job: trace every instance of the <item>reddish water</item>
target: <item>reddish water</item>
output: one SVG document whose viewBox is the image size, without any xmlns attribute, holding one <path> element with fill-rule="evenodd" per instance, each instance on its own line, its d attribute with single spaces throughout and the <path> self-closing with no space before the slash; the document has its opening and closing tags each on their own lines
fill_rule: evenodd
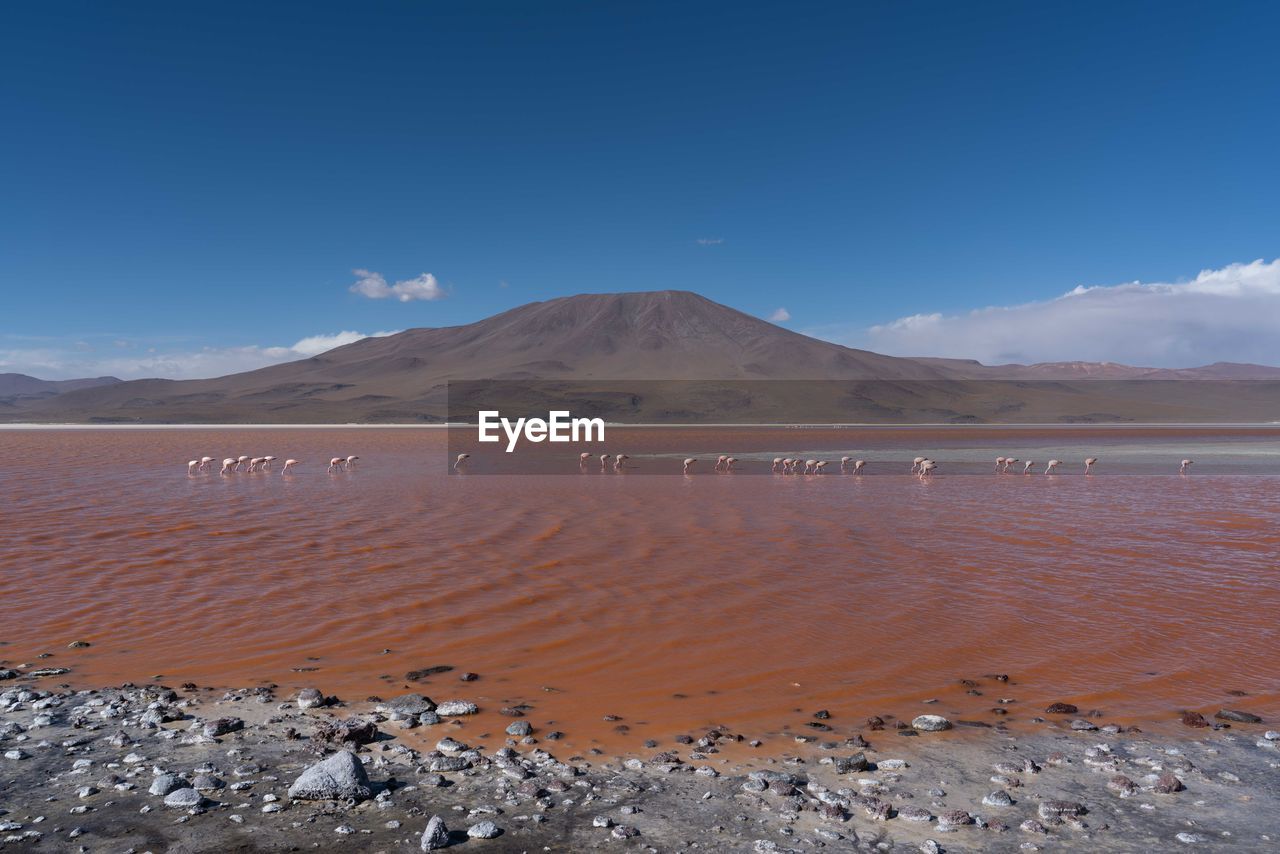
<svg viewBox="0 0 1280 854">
<path fill-rule="evenodd" d="M 621 749 L 714 722 L 760 734 L 799 724 L 822 706 L 841 718 L 929 711 L 990 720 L 996 696 L 1017 697 L 1011 718 L 1022 721 L 1055 699 L 1103 709 L 1111 720 L 1160 722 L 1184 708 L 1238 707 L 1280 717 L 1280 431 L 611 430 L 610 445 L 638 457 L 631 475 L 585 474 L 485 476 L 482 457 L 471 476 L 447 477 L 445 435 L 432 429 L 0 430 L 0 573 L 5 589 L 0 659 L 72 667 L 65 680 L 79 686 L 151 679 L 225 687 L 276 681 L 283 691 L 310 684 L 352 700 L 404 690 L 404 672 L 441 663 L 459 668 L 420 685 L 433 698 L 466 697 L 488 708 L 528 700 L 536 726 L 553 719 L 579 746 L 592 740 Z M 852 451 L 873 460 L 868 477 L 739 476 L 652 477 L 683 454 L 738 453 L 747 472 L 778 454 Z M 1072 461 L 1092 450 L 1104 459 L 1097 476 L 1005 477 L 987 472 L 996 453 L 1044 456 L 1043 448 Z M 303 459 L 296 475 L 186 476 L 186 459 L 246 453 Z M 1007 672 L 1013 684 L 968 697 L 958 679 Z M 944 466 L 930 483 L 903 474 L 911 457 L 926 451 Z M 323 460 L 350 452 L 362 457 L 355 472 L 328 475 Z M 1197 459 L 1195 476 L 1170 475 L 1183 455 Z M 604 714 L 622 715 L 633 731 L 619 736 Z M 459 683 L 462 669 L 481 673 L 479 682 Z"/>
</svg>

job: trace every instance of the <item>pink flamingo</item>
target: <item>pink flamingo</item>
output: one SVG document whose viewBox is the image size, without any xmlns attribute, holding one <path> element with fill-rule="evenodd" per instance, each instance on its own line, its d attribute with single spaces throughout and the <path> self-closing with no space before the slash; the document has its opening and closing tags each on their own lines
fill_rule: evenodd
<svg viewBox="0 0 1280 854">
<path fill-rule="evenodd" d="M 1034 460 L 1029 460 L 1025 462 L 1023 472 L 1024 475 L 1031 474 L 1032 472 L 1032 468 L 1034 464 Z"/>
<path fill-rule="evenodd" d="M 354 463 L 360 458 L 355 455 L 351 455 L 345 458 L 346 469 L 350 469 L 354 468 Z"/>
<path fill-rule="evenodd" d="M 457 455 L 454 466 L 454 470 L 459 470 L 470 457 L 470 454 L 465 453 L 461 453 Z"/>
<path fill-rule="evenodd" d="M 288 474 L 293 467 L 299 464 L 299 461 L 295 459 L 286 459 L 281 471 L 282 476 Z"/>
<path fill-rule="evenodd" d="M 738 462 L 738 458 L 730 456 L 726 458 L 725 467 L 725 471 L 732 471 L 734 464 Z"/>
<path fill-rule="evenodd" d="M 247 470 L 249 473 L 253 473 L 264 463 L 264 458 L 256 457 L 251 459 Z"/>
<path fill-rule="evenodd" d="M 200 469 L 203 471 L 207 471 L 210 469 L 210 465 L 216 460 L 213 457 L 203 456 L 200 461 Z"/>
<path fill-rule="evenodd" d="M 916 473 L 922 463 L 926 462 L 928 458 L 917 456 L 919 457 L 914 458 L 911 470 L 911 473 Z"/>
<path fill-rule="evenodd" d="M 235 471 L 235 467 L 238 463 L 238 460 L 234 458 L 225 458 L 219 475 L 227 475 Z"/>
<path fill-rule="evenodd" d="M 851 462 L 852 458 L 848 456 L 842 456 L 840 460 L 840 468 L 842 472 L 846 470 L 849 463 Z"/>
<path fill-rule="evenodd" d="M 932 460 L 926 459 L 921 462 L 919 469 L 919 474 L 922 478 L 930 476 L 934 470 L 938 468 L 938 464 Z"/>
<path fill-rule="evenodd" d="M 246 455 L 238 456 L 235 467 L 238 471 L 240 466 L 250 461 L 250 457 Z"/>
<path fill-rule="evenodd" d="M 262 462 L 261 469 L 264 471 L 270 471 L 270 464 L 277 459 L 273 456 L 269 455 L 262 458 Z"/>
<path fill-rule="evenodd" d="M 607 467 L 610 459 L 610 455 L 606 453 L 599 456 L 601 470 L 605 470 Z"/>
<path fill-rule="evenodd" d="M 998 456 L 995 461 L 995 471 L 999 472 L 1001 471 L 1006 459 L 1004 456 Z"/>
<path fill-rule="evenodd" d="M 777 472 L 779 468 L 784 462 L 784 458 L 773 458 L 772 464 L 771 471 Z"/>
<path fill-rule="evenodd" d="M 336 469 L 341 470 L 345 462 L 345 458 L 341 457 L 333 457 L 329 463 L 328 472 L 332 472 Z"/>
<path fill-rule="evenodd" d="M 794 462 L 794 460 L 790 458 L 784 458 L 782 461 L 782 469 L 783 473 L 790 473 Z"/>
<path fill-rule="evenodd" d="M 630 459 L 629 455 L 619 454 L 615 457 L 614 468 L 615 471 L 619 471 L 623 469 L 626 460 Z"/>
<path fill-rule="evenodd" d="M 1191 466 L 1194 464 L 1194 461 L 1189 459 L 1185 459 L 1181 461 L 1180 469 L 1179 470 L 1180 474 L 1186 474 Z"/>
<path fill-rule="evenodd" d="M 686 458 L 683 462 L 683 473 L 687 475 L 690 471 L 691 467 L 697 462 L 697 458 Z"/>
<path fill-rule="evenodd" d="M 813 474 L 822 474 L 824 469 L 828 465 L 828 461 L 815 461 L 814 464 Z"/>
<path fill-rule="evenodd" d="M 816 473 L 816 468 L 818 464 L 818 460 L 810 459 L 804 462 L 804 474 L 811 474 Z"/>
<path fill-rule="evenodd" d="M 1003 471 L 1007 472 L 1012 465 L 1019 462 L 1018 458 L 1010 457 L 1006 457 L 1005 460 Z"/>
<path fill-rule="evenodd" d="M 858 475 L 862 474 L 864 467 L 865 469 L 866 461 L 864 460 L 856 460 L 854 463 L 854 473 Z"/>
<path fill-rule="evenodd" d="M 1053 459 L 1048 462 L 1044 473 L 1047 475 L 1054 474 L 1056 469 L 1061 463 L 1059 460 Z"/>
<path fill-rule="evenodd" d="M 579 454 L 580 467 L 585 467 L 587 461 L 591 458 L 592 454 L 589 452 L 583 452 Z"/>
<path fill-rule="evenodd" d="M 188 462 L 188 476 L 193 475 L 199 470 L 200 462 L 199 460 L 192 460 Z"/>
<path fill-rule="evenodd" d="M 728 455 L 719 455 L 716 462 L 714 466 L 714 470 L 720 470 L 721 466 L 725 464 L 728 459 Z"/>
<path fill-rule="evenodd" d="M 1085 460 L 1085 475 L 1091 474 L 1092 467 L 1098 462 L 1098 458 L 1091 457 Z"/>
</svg>

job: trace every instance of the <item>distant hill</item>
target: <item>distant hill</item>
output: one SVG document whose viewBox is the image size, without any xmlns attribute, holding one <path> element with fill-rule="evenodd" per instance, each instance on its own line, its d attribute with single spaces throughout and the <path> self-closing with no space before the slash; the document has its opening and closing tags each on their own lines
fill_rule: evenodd
<svg viewBox="0 0 1280 854">
<path fill-rule="evenodd" d="M 0 373 L 0 415 L 7 411 L 14 411 L 31 403 L 71 391 L 100 387 L 122 382 L 116 377 L 107 377 L 61 380 L 45 380 L 19 373 Z"/>
<path fill-rule="evenodd" d="M 989 366 L 962 360 L 891 357 L 806 337 L 686 291 L 580 295 L 525 305 L 465 326 L 410 330 L 387 337 L 365 339 L 307 359 L 214 379 L 102 382 L 0 409 L 0 419 L 144 423 L 272 423 L 427 422 L 445 419 L 446 382 L 466 379 L 505 380 L 513 383 L 615 381 L 599 387 L 604 398 L 642 387 L 625 405 L 613 400 L 601 409 L 628 419 L 714 420 L 730 408 L 738 419 L 803 420 L 807 394 L 832 396 L 830 388 L 792 383 L 762 384 L 746 395 L 740 381 L 842 381 L 832 419 L 825 404 L 821 420 L 908 422 L 1067 421 L 1071 422 L 1279 420 L 1280 393 L 1280 369 L 1243 365 L 1216 365 L 1181 371 L 1083 363 Z M 1196 378 L 1224 381 L 1191 395 L 1185 381 Z M 697 394 L 670 382 L 704 380 Z M 679 396 L 679 406 L 656 405 L 662 394 Z M 1106 380 L 1140 381 L 1113 390 Z"/>
</svg>

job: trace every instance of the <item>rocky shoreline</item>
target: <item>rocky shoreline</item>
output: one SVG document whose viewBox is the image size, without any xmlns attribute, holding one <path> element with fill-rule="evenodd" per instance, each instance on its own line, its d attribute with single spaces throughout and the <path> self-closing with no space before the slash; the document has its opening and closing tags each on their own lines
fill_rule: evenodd
<svg viewBox="0 0 1280 854">
<path fill-rule="evenodd" d="M 17 850 L 143 852 L 244 852 L 302 850 L 393 851 L 451 849 L 480 852 L 609 850 L 808 851 L 1260 850 L 1280 843 L 1280 733 L 1240 712 L 1229 729 L 1185 719 L 1192 737 L 1175 739 L 1095 724 L 1064 705 L 1043 732 L 1016 734 L 1002 728 L 960 729 L 941 716 L 923 715 L 908 723 L 873 719 L 844 723 L 822 710 L 813 713 L 812 733 L 762 744 L 722 728 L 645 742 L 645 752 L 625 757 L 557 750 L 560 733 L 539 730 L 517 706 L 498 716 L 465 699 L 436 702 L 417 693 L 348 705 L 315 689 L 280 697 L 269 687 L 230 691 L 131 685 L 97 690 L 48 689 L 30 671 L 0 686 L 0 847 Z"/>
</svg>

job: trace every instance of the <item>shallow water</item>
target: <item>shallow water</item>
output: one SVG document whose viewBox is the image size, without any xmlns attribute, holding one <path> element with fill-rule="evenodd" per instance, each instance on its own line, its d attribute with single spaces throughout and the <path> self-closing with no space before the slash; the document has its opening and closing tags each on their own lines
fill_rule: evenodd
<svg viewBox="0 0 1280 854">
<path fill-rule="evenodd" d="M 1066 700 L 1157 729 L 1184 708 L 1238 707 L 1280 717 L 1280 525 L 1280 429 L 609 429 L 610 447 L 635 456 L 629 473 L 580 472 L 573 452 L 529 453 L 515 470 L 567 474 L 482 474 L 514 463 L 477 454 L 469 475 L 449 477 L 445 432 L 421 429 L 190 429 L 179 430 L 0 430 L 0 575 L 5 587 L 0 659 L 73 668 L 63 679 L 79 686 L 144 680 L 224 686 L 277 682 L 282 692 L 311 684 L 349 700 L 403 691 L 407 671 L 444 663 L 458 668 L 412 687 L 440 700 L 458 695 L 490 708 L 526 700 L 537 707 L 529 719 L 620 750 L 712 722 L 761 733 L 799 725 L 818 707 L 843 718 L 931 712 L 989 720 L 998 695 L 1018 698 L 1009 719 L 1023 721 L 1052 701 Z M 244 454 L 304 459 L 296 474 L 186 475 L 187 458 Z M 845 453 L 869 459 L 868 476 L 737 476 L 767 469 L 772 456 L 838 457 Z M 994 455 L 1066 460 L 1061 477 L 993 475 Z M 958 679 L 1008 673 L 1012 684 L 971 697 Z M 925 482 L 904 473 L 917 453 L 939 460 L 939 475 Z M 709 471 L 715 452 L 737 454 L 742 472 L 721 476 Z M 673 471 L 685 454 L 704 455 L 697 476 L 647 477 Z M 328 457 L 359 454 L 354 471 L 327 474 Z M 1080 458 L 1101 457 L 1095 476 L 1080 476 Z M 621 715 L 632 732 L 619 735 L 604 714 Z M 1175 474 L 1183 456 L 1196 459 L 1193 476 Z M 464 669 L 482 674 L 476 683 L 456 680 Z"/>
</svg>

